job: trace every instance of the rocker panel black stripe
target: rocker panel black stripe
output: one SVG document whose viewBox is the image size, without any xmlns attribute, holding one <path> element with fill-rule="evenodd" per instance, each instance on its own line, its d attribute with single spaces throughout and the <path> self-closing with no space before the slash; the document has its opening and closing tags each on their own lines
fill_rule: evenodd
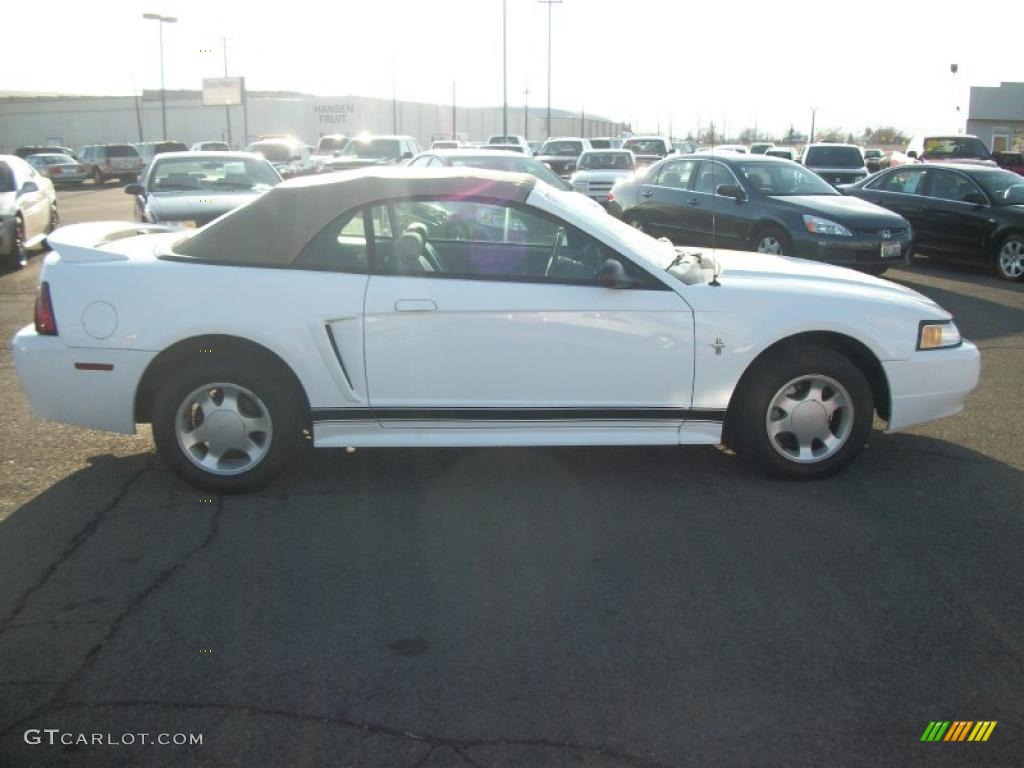
<svg viewBox="0 0 1024 768">
<path fill-rule="evenodd" d="M 725 410 L 674 408 L 643 408 L 603 409 L 555 407 L 551 408 L 409 408 L 324 408 L 311 410 L 314 422 L 379 420 L 384 421 L 571 421 L 578 420 L 601 421 L 653 421 L 678 420 L 720 423 L 724 421 Z"/>
</svg>

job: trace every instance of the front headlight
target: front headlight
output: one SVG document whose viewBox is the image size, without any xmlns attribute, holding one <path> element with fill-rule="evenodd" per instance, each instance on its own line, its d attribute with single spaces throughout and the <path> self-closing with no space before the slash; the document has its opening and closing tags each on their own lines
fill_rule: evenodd
<svg viewBox="0 0 1024 768">
<path fill-rule="evenodd" d="M 816 234 L 838 236 L 852 236 L 852 232 L 843 226 L 833 221 L 819 217 L 810 215 L 803 215 L 803 220 L 807 229 L 811 233 Z"/>
<path fill-rule="evenodd" d="M 924 321 L 920 324 L 917 348 L 920 350 L 939 349 L 959 346 L 962 342 L 961 334 L 953 321 Z"/>
</svg>

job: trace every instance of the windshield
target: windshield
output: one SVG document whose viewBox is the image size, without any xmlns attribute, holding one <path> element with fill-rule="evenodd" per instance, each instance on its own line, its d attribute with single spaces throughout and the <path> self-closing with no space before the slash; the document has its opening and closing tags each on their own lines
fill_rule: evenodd
<svg viewBox="0 0 1024 768">
<path fill-rule="evenodd" d="M 981 184 L 983 188 L 996 205 L 1024 205 L 1024 177 L 1013 172 L 993 169 L 991 173 L 981 173 L 973 174 L 974 179 Z"/>
<path fill-rule="evenodd" d="M 320 137 L 316 151 L 322 152 L 342 151 L 349 142 L 348 138 L 338 137 Z"/>
<path fill-rule="evenodd" d="M 767 196 L 828 195 L 838 195 L 838 192 L 816 174 L 798 165 L 786 163 L 765 162 L 759 163 L 741 163 L 735 166 L 751 186 Z"/>
<path fill-rule="evenodd" d="M 863 158 L 859 149 L 855 147 L 841 146 L 821 146 L 808 148 L 805 163 L 808 167 L 827 168 L 862 168 L 864 164 Z"/>
<path fill-rule="evenodd" d="M 157 160 L 148 179 L 148 189 L 154 193 L 177 191 L 246 190 L 265 189 L 280 183 L 280 176 L 267 161 L 248 158 L 170 158 Z"/>
<path fill-rule="evenodd" d="M 865 158 L 880 158 L 883 154 L 881 150 L 873 149 L 869 149 L 864 152 Z"/>
<path fill-rule="evenodd" d="M 376 139 L 350 141 L 342 152 L 342 156 L 370 159 L 392 159 L 400 156 L 400 150 L 399 141 L 394 139 Z"/>
<path fill-rule="evenodd" d="M 583 150 L 583 146 L 581 142 L 575 141 L 550 141 L 545 143 L 541 151 L 541 155 L 568 156 L 574 157 L 579 155 Z"/>
<path fill-rule="evenodd" d="M 527 173 L 561 190 L 572 190 L 570 186 L 549 168 L 542 163 L 531 158 L 519 157 L 513 155 L 496 154 L 485 156 L 452 157 L 449 164 L 454 167 L 467 167 L 512 172 Z"/>
<path fill-rule="evenodd" d="M 46 155 L 37 155 L 31 156 L 31 162 L 48 166 L 50 165 L 71 164 L 75 163 L 74 159 L 65 155 L 48 154 Z"/>
<path fill-rule="evenodd" d="M 577 164 L 577 170 L 632 170 L 635 166 L 634 158 L 631 152 L 589 152 L 582 154 Z"/>
<path fill-rule="evenodd" d="M 632 151 L 636 155 L 656 155 L 661 156 L 666 154 L 666 149 L 665 144 L 662 140 L 656 139 L 628 139 L 624 143 L 622 148 Z"/>
<path fill-rule="evenodd" d="M 228 151 L 231 149 L 226 142 L 205 142 L 200 145 L 200 149 L 203 151 Z"/>
<path fill-rule="evenodd" d="M 955 136 L 957 137 L 936 137 L 926 138 L 924 144 L 924 155 L 930 159 L 947 158 L 991 159 L 991 155 L 979 138 Z"/>
<path fill-rule="evenodd" d="M 248 151 L 262 155 L 265 159 L 271 162 L 287 163 L 292 159 L 293 153 L 292 149 L 288 144 L 277 142 L 257 142 L 249 146 Z"/>
</svg>

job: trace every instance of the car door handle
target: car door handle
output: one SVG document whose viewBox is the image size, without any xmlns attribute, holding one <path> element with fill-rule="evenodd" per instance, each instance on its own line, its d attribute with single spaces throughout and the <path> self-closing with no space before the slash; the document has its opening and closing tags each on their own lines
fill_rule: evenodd
<svg viewBox="0 0 1024 768">
<path fill-rule="evenodd" d="M 695 198 L 691 198 L 691 199 L 687 201 L 688 205 L 696 207 L 697 206 L 699 206 L 699 201 Z"/>
<path fill-rule="evenodd" d="M 641 193 L 641 196 L 645 198 L 649 198 L 653 196 L 654 192 L 650 190 L 648 190 Z"/>
<path fill-rule="evenodd" d="M 395 301 L 394 308 L 396 312 L 424 312 L 437 311 L 437 305 L 433 300 L 427 299 L 401 299 Z"/>
</svg>

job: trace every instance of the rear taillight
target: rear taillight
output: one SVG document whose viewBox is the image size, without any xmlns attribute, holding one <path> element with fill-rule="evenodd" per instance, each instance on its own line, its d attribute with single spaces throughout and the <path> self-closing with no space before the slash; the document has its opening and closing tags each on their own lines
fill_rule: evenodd
<svg viewBox="0 0 1024 768">
<path fill-rule="evenodd" d="M 615 196 L 611 190 L 607 193 L 607 198 L 608 202 L 611 202 L 615 200 Z"/>
<path fill-rule="evenodd" d="M 57 326 L 48 283 L 42 281 L 37 290 L 34 314 L 34 319 L 36 334 L 58 336 Z"/>
</svg>

